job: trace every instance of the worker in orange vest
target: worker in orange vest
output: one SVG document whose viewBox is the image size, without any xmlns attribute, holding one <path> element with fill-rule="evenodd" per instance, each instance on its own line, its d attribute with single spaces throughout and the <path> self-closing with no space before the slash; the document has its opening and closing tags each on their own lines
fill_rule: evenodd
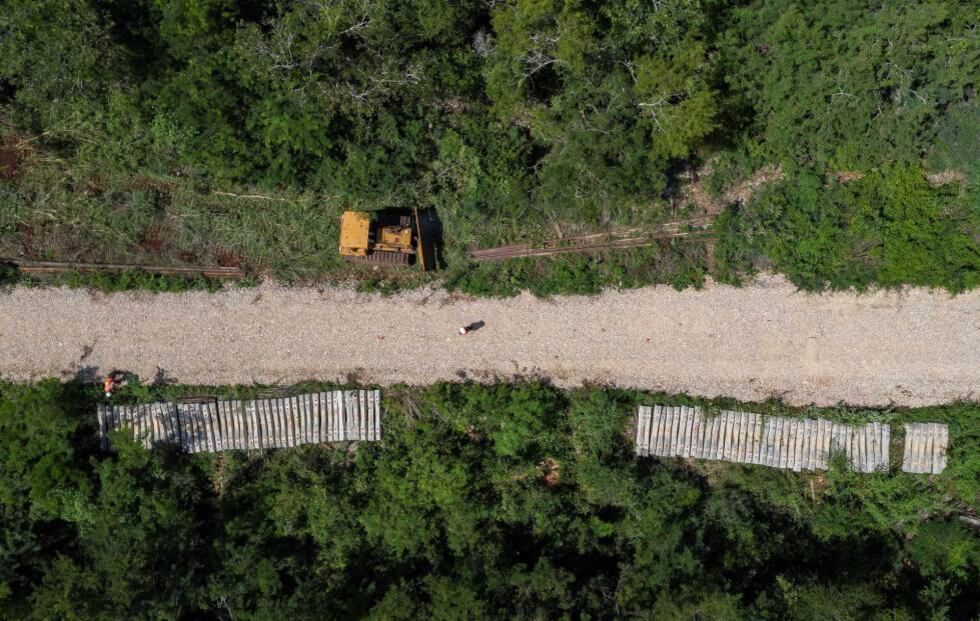
<svg viewBox="0 0 980 621">
<path fill-rule="evenodd" d="M 113 372 L 104 377 L 104 391 L 107 399 L 112 397 L 114 391 L 125 384 L 125 373 L 118 371 L 113 371 Z"/>
</svg>

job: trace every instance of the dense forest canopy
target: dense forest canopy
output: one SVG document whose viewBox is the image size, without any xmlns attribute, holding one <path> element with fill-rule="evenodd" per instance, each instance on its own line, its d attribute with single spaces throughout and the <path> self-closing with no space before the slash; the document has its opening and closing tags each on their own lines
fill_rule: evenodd
<svg viewBox="0 0 980 621">
<path fill-rule="evenodd" d="M 946 111 L 973 106 L 979 54 L 973 29 L 976 14 L 967 2 L 896 3 L 835 1 L 806 4 L 770 0 L 745 3 L 686 1 L 662 3 L 370 1 L 229 2 L 225 0 L 12 2 L 2 17 L 2 74 L 21 126 L 50 132 L 102 163 L 128 171 L 141 166 L 172 172 L 180 165 L 197 167 L 212 175 L 316 188 L 361 199 L 402 192 L 430 172 L 435 189 L 466 197 L 466 170 L 509 180 L 524 174 L 548 204 L 558 197 L 580 208 L 651 195 L 664 185 L 666 167 L 725 134 L 757 136 L 772 157 L 848 170 L 918 160 L 946 147 L 934 141 L 945 125 L 961 118 Z M 463 167 L 442 183 L 436 162 Z"/>
<path fill-rule="evenodd" d="M 296 618 L 453 619 L 590 618 L 735 619 L 973 620 L 980 611 L 980 542 L 959 515 L 976 515 L 980 464 L 980 407 L 973 403 L 906 411 L 790 410 L 774 403 L 740 406 L 750 410 L 825 417 L 852 423 L 874 420 L 890 423 L 897 442 L 902 421 L 921 420 L 948 423 L 951 437 L 947 470 L 939 476 L 900 473 L 900 449 L 888 473 L 856 474 L 838 460 L 827 473 L 802 473 L 723 463 L 634 457 L 629 436 L 636 403 L 693 403 L 683 397 L 597 390 L 560 391 L 541 385 L 439 385 L 424 389 L 393 388 L 385 392 L 382 442 L 185 455 L 163 445 L 148 451 L 118 435 L 113 453 L 99 454 L 94 412 L 100 387 L 51 381 L 32 386 L 0 385 L 0 617 L 23 619 L 165 618 L 262 619 Z M 205 393 L 253 395 L 262 388 L 153 387 L 126 386 L 116 398 L 131 402 Z M 739 407 L 729 401 L 707 406 Z"/>
</svg>

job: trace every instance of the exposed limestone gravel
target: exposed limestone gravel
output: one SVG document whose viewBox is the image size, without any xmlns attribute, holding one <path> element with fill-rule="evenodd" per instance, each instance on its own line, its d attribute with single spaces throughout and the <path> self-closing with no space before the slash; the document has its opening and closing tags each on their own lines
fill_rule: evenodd
<svg viewBox="0 0 980 621">
<path fill-rule="evenodd" d="M 799 292 L 782 278 L 767 275 L 742 288 L 711 284 L 699 291 L 654 287 L 590 297 L 471 299 L 438 290 L 422 290 L 391 297 L 361 294 L 350 288 L 289 288 L 263 284 L 261 288 L 175 294 L 126 293 L 109 295 L 81 290 L 17 287 L 0 294 L 0 377 L 20 381 L 48 377 L 94 377 L 115 368 L 134 372 L 144 378 L 196 384 L 289 383 L 305 379 L 348 380 L 381 384 L 541 377 L 567 387 L 593 383 L 756 401 L 776 396 L 791 404 L 926 405 L 980 397 L 980 290 L 953 297 L 944 292 L 910 288 L 895 292 L 810 294 Z M 458 327 L 481 319 L 486 327 L 459 337 Z"/>
</svg>

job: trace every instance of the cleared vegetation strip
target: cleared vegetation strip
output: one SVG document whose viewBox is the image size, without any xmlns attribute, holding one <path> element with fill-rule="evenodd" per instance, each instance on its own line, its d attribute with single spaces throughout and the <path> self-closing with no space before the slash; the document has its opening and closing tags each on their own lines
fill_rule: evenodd
<svg viewBox="0 0 980 621">
<path fill-rule="evenodd" d="M 378 441 L 381 436 L 380 392 L 376 390 L 350 390 L 296 396 L 291 398 L 183 403 L 157 403 L 135 406 L 120 406 L 98 405 L 97 414 L 101 450 L 110 449 L 109 432 L 129 429 L 134 441 L 148 448 L 161 443 L 177 444 L 184 452 L 218 452 L 231 449 L 285 448 L 303 444 L 349 440 Z M 327 424 L 318 422 L 320 416 L 326 416 L 326 404 L 336 404 L 335 411 L 344 419 L 327 433 Z"/>
<path fill-rule="evenodd" d="M 845 426 L 822 419 L 803 419 L 765 416 L 760 414 L 725 410 L 712 417 L 706 417 L 699 407 L 654 405 L 638 407 L 637 433 L 634 452 L 639 456 L 690 457 L 760 465 L 797 471 L 827 470 L 832 453 L 843 453 L 855 471 L 866 473 L 887 470 L 889 463 L 888 426 L 873 422 L 860 427 Z M 935 472 L 937 461 L 929 460 L 929 471 Z"/>
</svg>

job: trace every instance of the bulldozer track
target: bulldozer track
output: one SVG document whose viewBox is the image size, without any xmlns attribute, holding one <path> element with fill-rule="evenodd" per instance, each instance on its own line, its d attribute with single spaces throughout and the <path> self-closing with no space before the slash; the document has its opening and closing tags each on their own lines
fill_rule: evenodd
<svg viewBox="0 0 980 621">
<path fill-rule="evenodd" d="M 353 263 L 363 264 L 386 265 L 406 266 L 410 264 L 411 260 L 411 255 L 397 252 L 377 250 L 366 256 L 344 256 L 344 259 Z"/>
</svg>

